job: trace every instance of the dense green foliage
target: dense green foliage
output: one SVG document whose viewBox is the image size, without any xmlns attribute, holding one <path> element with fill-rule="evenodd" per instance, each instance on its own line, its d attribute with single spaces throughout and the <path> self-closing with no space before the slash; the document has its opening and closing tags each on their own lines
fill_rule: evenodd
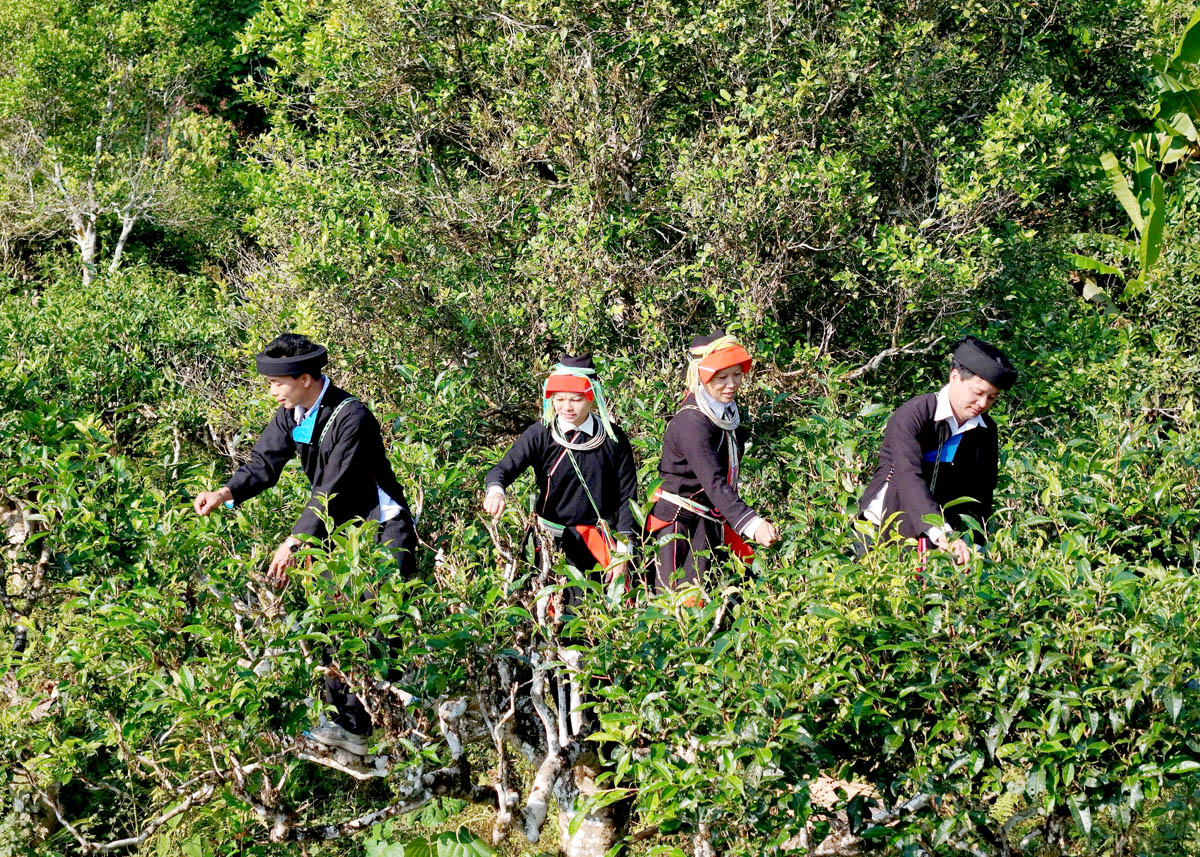
<svg viewBox="0 0 1200 857">
<path fill-rule="evenodd" d="M 1200 196 L 1188 66 L 1200 58 L 1189 4 L 1152 0 L 971 3 L 391 2 L 13 2 L 0 0 L 0 182 L 0 512 L 6 538 L 0 648 L 0 854 L 63 854 L 146 833 L 116 850 L 163 854 L 484 854 L 495 811 L 501 779 L 528 794 L 538 763 L 454 726 L 457 699 L 484 719 L 504 711 L 512 674 L 523 691 L 575 650 L 596 721 L 575 819 L 620 807 L 635 853 L 784 854 L 844 829 L 893 854 L 1191 854 L 1200 721 L 1199 434 Z M 745 336 L 760 363 L 742 399 L 753 429 L 744 493 L 782 528 L 782 543 L 705 581 L 705 606 L 637 591 L 625 601 L 595 590 L 559 637 L 534 622 L 537 571 L 506 565 L 526 522 L 517 502 L 492 535 L 479 512 L 482 473 L 536 411 L 537 376 L 562 349 L 594 349 L 649 490 L 665 421 L 678 401 L 683 340 L 719 323 Z M 271 412 L 248 356 L 286 327 L 331 345 L 331 374 L 379 414 L 397 472 L 421 512 L 422 580 L 398 581 L 362 531 L 344 529 L 280 597 L 267 591 L 260 572 L 307 496 L 300 473 L 236 512 L 196 518 L 189 497 L 225 479 Z M 963 570 L 939 556 L 920 579 L 901 545 L 849 562 L 851 516 L 892 407 L 942 382 L 944 345 L 961 331 L 979 332 L 1010 350 L 1023 380 L 998 406 L 1004 472 L 990 550 Z M 314 647 L 325 642 L 379 715 L 392 772 L 362 783 L 298 758 L 294 736 L 313 721 Z M 845 795 L 833 812 L 809 798 L 820 774 L 872 785 L 875 801 Z M 390 806 L 353 845 L 296 840 Z M 1125 204 L 1104 151 L 1126 152 L 1131 134 L 1140 155 Z M 390 666 L 403 674 L 401 695 L 370 686 Z M 385 664 L 378 636 L 405 641 Z M 425 803 L 420 789 L 435 781 L 445 796 Z M 499 848 L 530 848 L 512 831 Z"/>
</svg>

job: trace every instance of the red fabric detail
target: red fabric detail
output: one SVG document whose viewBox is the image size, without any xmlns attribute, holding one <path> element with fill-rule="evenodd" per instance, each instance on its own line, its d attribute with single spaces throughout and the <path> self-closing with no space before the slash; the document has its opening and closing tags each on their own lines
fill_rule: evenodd
<svg viewBox="0 0 1200 857">
<path fill-rule="evenodd" d="M 611 547 L 604 533 L 599 527 L 590 525 L 575 525 L 575 529 L 592 555 L 602 567 L 607 568 L 611 560 Z"/>
<path fill-rule="evenodd" d="M 560 392 L 582 394 L 590 401 L 594 401 L 594 394 L 590 380 L 584 377 L 573 375 L 558 374 L 549 376 L 545 389 L 544 397 L 549 398 L 555 393 Z"/>
<path fill-rule="evenodd" d="M 708 383 L 717 372 L 736 365 L 741 365 L 743 372 L 749 372 L 752 365 L 752 359 L 746 350 L 740 345 L 737 345 L 721 349 L 707 356 L 698 366 L 698 374 L 702 382 Z"/>
<path fill-rule="evenodd" d="M 730 550 L 735 555 L 745 562 L 750 562 L 754 554 L 754 548 L 748 543 L 727 523 L 723 523 L 724 543 Z"/>
<path fill-rule="evenodd" d="M 671 525 L 672 522 L 660 519 L 651 514 L 647 516 L 646 530 L 650 533 L 654 533 Z"/>
</svg>

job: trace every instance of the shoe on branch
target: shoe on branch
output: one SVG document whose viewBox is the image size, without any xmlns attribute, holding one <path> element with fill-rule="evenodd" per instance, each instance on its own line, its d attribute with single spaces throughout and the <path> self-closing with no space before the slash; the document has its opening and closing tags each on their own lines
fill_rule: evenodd
<svg viewBox="0 0 1200 857">
<path fill-rule="evenodd" d="M 320 745 L 331 748 L 339 748 L 360 756 L 366 756 L 368 752 L 368 746 L 366 736 L 355 734 L 332 722 L 325 722 L 304 733 L 307 738 Z"/>
</svg>

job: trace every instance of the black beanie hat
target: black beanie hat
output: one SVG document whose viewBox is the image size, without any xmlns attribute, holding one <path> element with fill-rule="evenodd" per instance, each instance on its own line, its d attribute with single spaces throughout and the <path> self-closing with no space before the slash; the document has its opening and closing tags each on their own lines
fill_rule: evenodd
<svg viewBox="0 0 1200 857">
<path fill-rule="evenodd" d="M 1002 390 L 1009 390 L 1017 381 L 1018 373 L 1006 356 L 998 349 L 989 343 L 972 336 L 965 336 L 953 349 L 953 361 L 956 366 L 968 370 Z"/>
</svg>

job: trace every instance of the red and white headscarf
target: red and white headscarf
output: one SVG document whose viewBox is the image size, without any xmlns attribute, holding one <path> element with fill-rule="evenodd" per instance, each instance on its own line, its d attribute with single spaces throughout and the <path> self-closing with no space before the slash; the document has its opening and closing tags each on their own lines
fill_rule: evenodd
<svg viewBox="0 0 1200 857">
<path fill-rule="evenodd" d="M 604 393 L 590 355 L 575 356 L 565 355 L 551 372 L 543 387 L 543 420 L 546 425 L 553 425 L 554 413 L 551 400 L 554 394 L 559 392 L 583 395 L 594 405 L 597 416 L 607 436 L 616 440 Z"/>
</svg>

